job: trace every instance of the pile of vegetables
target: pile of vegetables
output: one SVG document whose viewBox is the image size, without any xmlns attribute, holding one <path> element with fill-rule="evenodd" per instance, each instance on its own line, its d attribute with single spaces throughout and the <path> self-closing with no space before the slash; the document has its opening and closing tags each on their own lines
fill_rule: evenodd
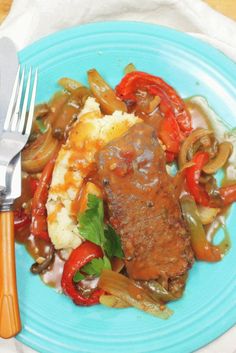
<svg viewBox="0 0 236 353">
<path fill-rule="evenodd" d="M 121 265 L 118 269 L 123 269 L 124 262 L 122 260 L 124 256 L 121 245 L 120 238 L 109 224 L 104 223 L 104 216 L 103 201 L 93 194 L 88 194 L 88 206 L 87 210 L 79 215 L 79 230 L 85 241 L 85 242 L 72 252 L 68 260 L 65 265 L 62 277 L 62 287 L 64 292 L 71 297 L 76 304 L 81 305 L 90 305 L 100 303 L 108 306 L 117 307 L 124 307 L 133 306 L 159 317 L 166 318 L 170 316 L 172 312 L 163 305 L 165 301 L 165 291 L 163 287 L 157 292 L 155 298 L 149 290 L 122 274 L 115 271 L 111 261 L 115 259 L 120 259 Z M 91 281 L 100 276 L 97 288 L 86 291 L 86 282 Z"/>
<path fill-rule="evenodd" d="M 212 262 L 218 261 L 222 259 L 229 246 L 225 246 L 228 239 L 224 239 L 221 244 L 217 246 L 208 241 L 204 226 L 213 222 L 217 215 L 224 211 L 224 207 L 229 205 L 235 200 L 236 192 L 236 184 L 218 188 L 214 174 L 225 165 L 232 152 L 232 146 L 230 142 L 225 142 L 218 144 L 212 131 L 201 129 L 195 129 L 186 139 L 183 143 L 180 150 L 178 164 L 185 174 L 186 185 L 185 190 L 188 194 L 183 195 L 180 199 L 183 215 L 190 230 L 192 247 L 196 258 L 200 260 Z"/>
<path fill-rule="evenodd" d="M 126 74 L 114 91 L 94 68 L 88 72 L 89 89 L 73 79 L 64 78 L 59 81 L 64 90 L 56 94 L 48 104 L 42 104 L 37 107 L 30 141 L 22 153 L 22 166 L 28 177 L 31 194 L 24 202 L 25 208 L 18 207 L 15 213 L 15 229 L 20 232 L 29 227 L 32 235 L 48 243 L 52 249 L 47 230 L 47 222 L 46 203 L 56 157 L 61 145 L 66 139 L 88 96 L 94 96 L 99 103 L 104 114 L 110 114 L 117 110 L 125 112 L 133 112 L 141 118 L 154 126 L 158 137 L 166 154 L 167 163 L 174 163 L 178 169 L 174 182 L 176 186 L 176 195 L 179 199 L 185 221 L 191 235 L 191 244 L 197 260 L 213 262 L 221 260 L 229 247 L 224 241 L 216 246 L 207 236 L 207 228 L 232 202 L 236 201 L 236 184 L 217 187 L 215 173 L 226 165 L 233 148 L 230 142 L 218 142 L 214 135 L 214 131 L 201 128 L 193 129 L 191 116 L 184 102 L 173 88 L 160 78 L 143 72 L 136 71 L 131 63 L 126 69 Z M 101 303 L 108 306 L 123 308 L 132 306 L 164 319 L 168 318 L 172 313 L 164 303 L 176 299 L 155 280 L 150 286 L 130 279 L 125 272 L 124 257 L 119 236 L 104 218 L 104 206 L 101 196 L 92 194 L 87 190 L 79 202 L 78 225 L 80 234 L 85 238 L 83 244 L 72 251 L 65 263 L 61 282 L 64 293 L 71 297 L 75 304 L 86 306 Z M 32 272 L 39 273 L 46 271 L 53 258 L 52 252 L 45 266 L 34 266 Z"/>
</svg>

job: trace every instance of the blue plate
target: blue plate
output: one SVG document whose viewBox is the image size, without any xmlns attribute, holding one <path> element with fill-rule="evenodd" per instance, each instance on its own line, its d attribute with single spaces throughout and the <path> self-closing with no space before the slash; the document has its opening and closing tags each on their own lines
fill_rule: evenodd
<svg viewBox="0 0 236 353">
<path fill-rule="evenodd" d="M 236 247 L 235 226 L 236 207 L 233 207 L 227 221 L 232 240 L 232 249 L 222 262 L 216 264 L 196 263 L 191 271 L 183 299 L 169 305 L 174 309 L 175 313 L 169 320 L 163 321 L 132 308 L 126 309 L 111 309 L 100 306 L 86 308 L 74 306 L 70 299 L 43 285 L 39 278 L 31 275 L 29 271 L 32 260 L 23 246 L 16 245 L 19 298 L 23 328 L 17 339 L 43 353 L 124 352 L 137 353 L 151 352 L 160 353 L 189 353 L 212 341 L 236 323 Z M 60 32 L 35 43 L 20 53 L 20 59 L 23 64 L 39 68 L 38 103 L 47 100 L 58 88 L 56 82 L 60 77 L 67 76 L 86 83 L 86 70 L 96 67 L 111 85 L 116 85 L 122 77 L 124 66 L 131 62 L 140 70 L 161 76 L 177 89 L 183 97 L 199 94 L 205 96 L 209 103 L 222 118 L 232 126 L 235 126 L 236 71 L 235 65 L 221 53 L 208 45 L 185 34 L 167 28 L 142 23 L 116 22 L 105 22 L 86 25 Z"/>
</svg>

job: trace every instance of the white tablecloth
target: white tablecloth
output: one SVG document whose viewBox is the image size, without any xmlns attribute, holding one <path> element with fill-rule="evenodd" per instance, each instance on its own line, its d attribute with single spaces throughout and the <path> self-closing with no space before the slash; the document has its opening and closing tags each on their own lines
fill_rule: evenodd
<svg viewBox="0 0 236 353">
<path fill-rule="evenodd" d="M 206 5 L 203 1 L 197 0 L 147 0 L 143 1 L 131 0 L 14 0 L 11 11 L 7 18 L 0 27 L 0 36 L 8 36 L 13 40 L 19 50 L 38 39 L 59 30 L 69 27 L 85 23 L 97 21 L 122 20 L 142 21 L 164 25 L 184 31 L 203 40 L 208 42 L 221 50 L 227 55 L 236 61 L 236 23 L 232 20 L 218 13 Z M 236 326 L 219 339 L 199 351 L 199 353 L 236 353 Z M 32 350 L 20 344 L 13 339 L 8 341 L 0 340 L 0 353 L 32 353 Z"/>
</svg>

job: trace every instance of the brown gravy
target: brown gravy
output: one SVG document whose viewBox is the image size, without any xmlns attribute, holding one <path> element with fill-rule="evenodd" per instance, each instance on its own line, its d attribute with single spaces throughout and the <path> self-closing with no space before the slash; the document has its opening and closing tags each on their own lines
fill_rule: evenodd
<svg viewBox="0 0 236 353">
<path fill-rule="evenodd" d="M 27 250 L 36 262 L 39 257 L 46 258 L 49 252 L 49 245 L 45 240 L 37 239 L 30 234 L 30 225 L 22 231 L 15 231 L 15 240 L 19 243 L 24 244 Z M 65 260 L 61 257 L 60 252 L 56 252 L 54 260 L 50 266 L 48 271 L 43 273 L 40 277 L 44 283 L 61 291 L 61 278 Z M 190 98 L 185 101 L 185 103 L 191 114 L 194 128 L 200 127 L 209 129 L 213 129 L 208 116 L 197 102 L 193 102 Z M 205 227 L 209 239 L 212 240 L 219 229 L 223 227 L 223 229 L 225 236 L 224 240 L 221 244 L 222 250 L 228 250 L 230 247 L 230 237 L 225 225 L 225 220 L 229 211 L 229 207 L 222 212 L 210 226 Z M 22 195 L 15 203 L 15 208 L 19 207 L 23 204 L 27 204 L 32 197 L 29 187 L 27 176 L 22 178 Z M 88 180 L 98 184 L 96 173 L 92 174 Z M 222 184 L 227 185 L 233 182 L 224 177 Z"/>
<path fill-rule="evenodd" d="M 25 232 L 19 231 L 15 231 L 15 241 L 21 244 L 24 244 L 26 249 L 31 256 L 36 261 L 40 258 L 45 258 L 49 255 L 50 247 L 49 243 L 42 239 L 36 238 L 30 234 L 30 230 L 29 227 L 23 231 Z M 61 257 L 59 252 L 56 251 L 54 259 L 49 267 L 47 271 L 43 272 L 40 276 L 43 282 L 47 285 L 55 288 L 59 291 L 61 291 L 61 279 L 65 261 Z"/>
</svg>

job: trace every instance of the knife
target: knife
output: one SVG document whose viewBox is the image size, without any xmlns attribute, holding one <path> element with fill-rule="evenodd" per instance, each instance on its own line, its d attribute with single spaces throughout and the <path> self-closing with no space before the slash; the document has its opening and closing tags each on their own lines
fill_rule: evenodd
<svg viewBox="0 0 236 353">
<path fill-rule="evenodd" d="M 2 131 L 3 123 L 5 119 L 7 112 L 9 102 L 13 87 L 18 67 L 19 63 L 18 62 L 18 58 L 16 48 L 13 42 L 8 38 L 4 37 L 0 39 L 0 134 Z"/>
<path fill-rule="evenodd" d="M 5 338 L 9 338 L 15 336 L 21 329 L 21 325 L 17 293 L 14 246 L 13 212 L 4 211 L 0 213 L 0 291 L 0 337 Z M 3 125 L 7 112 L 17 71 L 19 66 L 16 48 L 11 40 L 7 38 L 2 38 L 0 41 L 0 132 L 2 131 Z M 21 163 L 20 154 L 9 164 L 9 172 L 12 167 L 12 178 L 7 178 L 10 187 L 4 201 L 4 204 L 7 200 L 10 204 L 12 199 L 20 196 L 21 192 L 21 186 L 19 182 L 17 182 L 21 172 Z"/>
</svg>

